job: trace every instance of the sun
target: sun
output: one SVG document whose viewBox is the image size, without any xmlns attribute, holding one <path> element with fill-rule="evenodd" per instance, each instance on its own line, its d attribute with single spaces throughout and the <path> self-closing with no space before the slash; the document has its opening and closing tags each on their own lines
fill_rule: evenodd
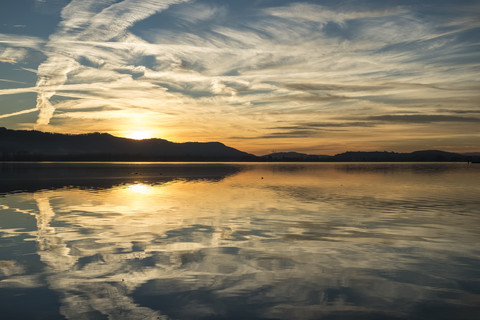
<svg viewBox="0 0 480 320">
<path fill-rule="evenodd" d="M 141 140 L 145 139 L 149 139 L 153 137 L 153 135 L 151 131 L 129 131 L 131 132 L 127 132 L 126 137 L 130 139 Z"/>
</svg>

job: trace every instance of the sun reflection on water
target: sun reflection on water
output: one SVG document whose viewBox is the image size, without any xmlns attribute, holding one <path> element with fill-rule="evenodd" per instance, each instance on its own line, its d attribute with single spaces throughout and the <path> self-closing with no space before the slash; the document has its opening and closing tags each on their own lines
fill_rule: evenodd
<svg viewBox="0 0 480 320">
<path fill-rule="evenodd" d="M 146 195 L 150 195 L 154 193 L 154 189 L 153 186 L 142 183 L 133 183 L 135 184 L 128 185 L 126 188 L 126 190 L 130 192 L 130 193 Z"/>
<path fill-rule="evenodd" d="M 451 283 L 465 284 L 478 264 L 478 251 L 475 246 L 479 228 L 479 172 L 466 168 L 429 173 L 398 166 L 388 172 L 388 167 L 373 168 L 369 165 L 254 165 L 237 174 L 218 180 L 174 178 L 152 179 L 145 175 L 102 189 L 66 188 L 37 190 L 33 194 L 34 206 L 31 193 L 13 193 L 5 195 L 0 210 L 0 238 L 8 236 L 5 245 L 11 246 L 13 239 L 24 229 L 17 228 L 26 213 L 34 216 L 36 231 L 32 233 L 37 244 L 34 251 L 43 264 L 31 275 L 26 260 L 0 252 L 0 275 L 8 275 L 0 280 L 0 293 L 19 284 L 38 288 L 32 277 L 46 279 L 49 290 L 57 292 L 62 315 L 72 320 L 98 314 L 117 319 L 212 318 L 225 318 L 247 309 L 237 318 L 316 319 L 350 312 L 363 318 L 383 318 L 384 310 L 390 310 L 396 318 L 427 318 L 416 314 L 426 296 L 430 305 L 442 305 L 452 312 L 465 307 L 466 318 L 475 313 L 473 300 L 479 295 L 468 288 L 451 290 Z M 12 249 L 23 247 L 23 238 L 18 238 L 18 246 Z"/>
</svg>

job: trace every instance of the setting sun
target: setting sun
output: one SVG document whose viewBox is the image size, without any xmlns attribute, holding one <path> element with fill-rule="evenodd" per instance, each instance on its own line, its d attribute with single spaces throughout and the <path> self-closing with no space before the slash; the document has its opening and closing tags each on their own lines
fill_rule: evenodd
<svg viewBox="0 0 480 320">
<path fill-rule="evenodd" d="M 153 135 L 151 131 L 131 131 L 126 134 L 126 137 L 130 139 L 140 140 L 144 139 L 148 139 L 153 138 Z"/>
</svg>

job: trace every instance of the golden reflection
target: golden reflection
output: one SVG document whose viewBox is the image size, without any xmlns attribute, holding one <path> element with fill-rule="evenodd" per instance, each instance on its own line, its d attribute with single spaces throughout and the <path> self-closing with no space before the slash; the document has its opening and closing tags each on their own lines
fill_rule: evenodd
<svg viewBox="0 0 480 320">
<path fill-rule="evenodd" d="M 397 292 L 404 292 L 405 285 L 374 274 L 403 270 L 422 275 L 415 267 L 423 262 L 423 256 L 435 257 L 438 261 L 449 261 L 451 249 L 469 259 L 476 258 L 477 252 L 472 244 L 477 238 L 480 215 L 451 215 L 464 210 L 471 213 L 478 212 L 478 174 L 473 174 L 469 168 L 424 174 L 400 165 L 394 167 L 381 165 L 374 169 L 360 165 L 327 166 L 281 165 L 256 165 L 220 180 L 176 180 L 154 184 L 137 181 L 104 189 L 42 189 L 32 195 L 37 207 L 29 212 L 36 217 L 36 240 L 40 259 L 46 266 L 41 276 L 61 298 L 60 312 L 67 318 L 77 319 L 96 312 L 114 319 L 167 319 L 162 311 L 139 304 L 135 297 L 160 294 L 165 282 L 173 296 L 187 287 L 191 290 L 210 288 L 219 300 L 237 296 L 239 292 L 254 292 L 256 299 L 284 299 L 293 301 L 314 295 L 329 295 L 327 288 L 350 282 L 363 296 L 384 297 L 391 300 L 400 299 Z M 412 301 L 417 301 L 431 292 L 420 284 L 410 284 L 408 293 Z M 0 268 L 13 275 L 24 271 L 7 261 L 0 261 Z M 197 301 L 183 301 L 182 310 L 199 312 Z M 26 193 L 9 195 L 10 203 L 15 196 L 20 204 L 31 201 L 31 196 Z M 276 307 L 264 312 L 269 318 L 281 318 Z M 301 279 L 285 291 L 282 279 Z M 373 282 L 378 290 L 372 293 L 371 289 L 355 283 Z M 352 305 L 338 300 L 335 307 L 347 309 Z M 333 312 L 334 305 L 325 303 L 322 307 L 328 312 Z M 458 274 L 441 275 L 449 279 L 462 276 Z M 273 288 L 263 297 L 263 288 Z M 185 313 L 183 318 L 193 318 L 192 314 Z M 370 270 L 369 275 L 362 274 L 363 270 Z M 318 291 L 311 289 L 314 282 Z"/>
<path fill-rule="evenodd" d="M 136 183 L 134 184 L 128 185 L 126 189 L 130 192 L 133 193 L 147 195 L 153 194 L 155 190 L 154 189 L 152 186 L 142 183 Z"/>
</svg>

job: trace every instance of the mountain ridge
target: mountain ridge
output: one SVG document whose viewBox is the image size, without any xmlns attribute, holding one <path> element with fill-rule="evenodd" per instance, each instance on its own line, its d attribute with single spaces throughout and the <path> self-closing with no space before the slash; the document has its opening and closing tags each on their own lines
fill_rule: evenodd
<svg viewBox="0 0 480 320">
<path fill-rule="evenodd" d="M 402 153 L 383 151 L 349 151 L 333 155 L 318 155 L 295 152 L 279 152 L 258 156 L 232 148 L 220 142 L 193 142 L 177 143 L 158 138 L 139 140 L 117 137 L 107 133 L 67 134 L 42 132 L 34 130 L 12 130 L 0 126 L 0 161 L 223 161 L 296 162 L 480 162 L 480 157 L 477 152 L 464 154 L 435 150 L 421 150 L 408 153 Z"/>
<path fill-rule="evenodd" d="M 476 162 L 480 161 L 480 156 L 476 155 L 476 153 L 466 154 L 462 154 L 437 150 L 419 150 L 408 153 L 403 153 L 384 151 L 348 151 L 331 156 L 327 155 L 316 155 L 293 152 L 281 152 L 265 155 L 260 157 L 265 161 L 289 162 L 287 161 L 304 162 L 310 161 L 319 162 Z"/>
<path fill-rule="evenodd" d="M 0 127 L 0 160 L 7 161 L 88 161 L 214 161 L 247 161 L 257 158 L 253 155 L 227 146 L 219 142 L 196 142 L 176 143 L 157 138 L 137 140 L 113 136 L 107 133 L 71 134 L 49 133 L 32 130 L 12 130 Z"/>
</svg>

